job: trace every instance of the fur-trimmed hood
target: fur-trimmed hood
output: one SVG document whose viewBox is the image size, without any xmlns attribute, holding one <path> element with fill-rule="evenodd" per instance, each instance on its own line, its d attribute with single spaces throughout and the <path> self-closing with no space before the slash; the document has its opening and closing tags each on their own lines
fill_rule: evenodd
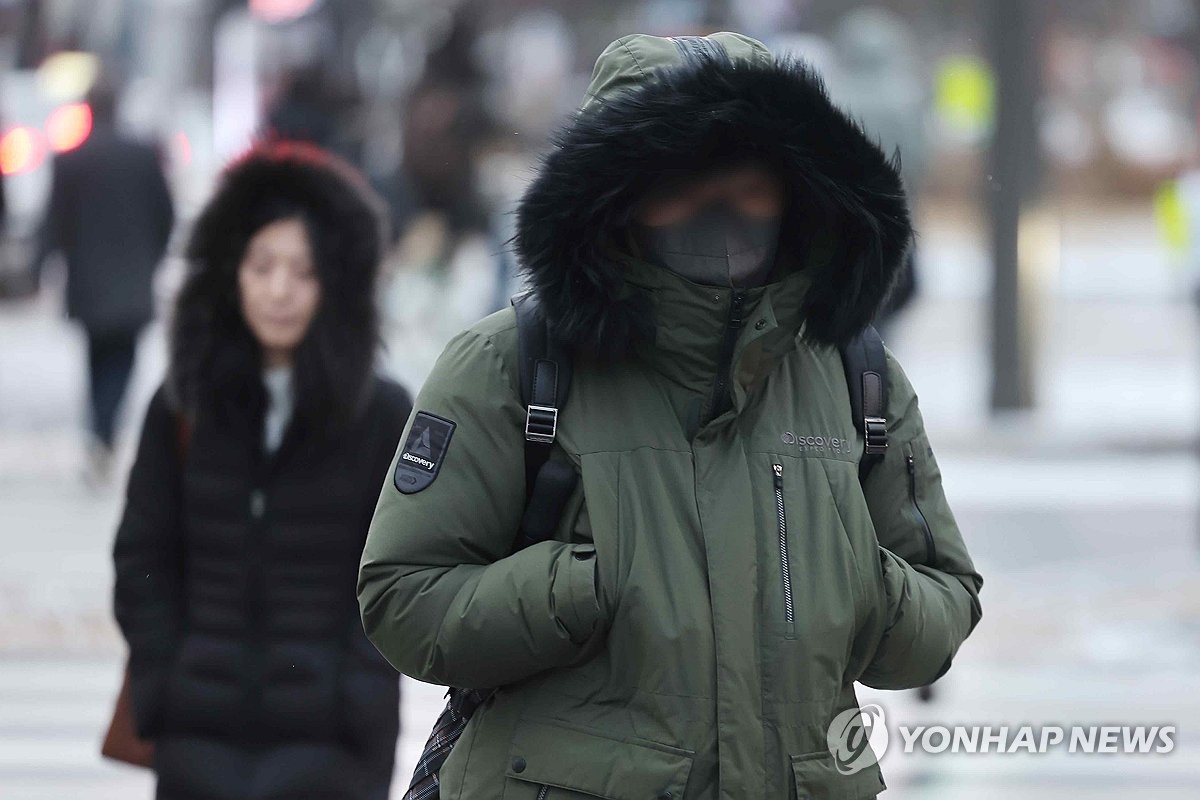
<svg viewBox="0 0 1200 800">
<path fill-rule="evenodd" d="M 186 250 L 188 274 L 176 302 L 170 330 L 170 363 L 166 382 L 167 394 L 177 411 L 191 412 L 210 404 L 253 412 L 264 404 L 260 349 L 241 315 L 236 274 L 244 252 L 254 234 L 271 222 L 296 216 L 305 223 L 321 288 L 321 300 L 314 318 L 294 357 L 295 416 L 318 430 L 331 434 L 365 408 L 374 384 L 374 360 L 380 336 L 374 289 L 386 235 L 382 204 L 360 173 L 341 159 L 310 144 L 275 139 L 254 145 L 224 169 L 215 192 L 194 223 Z"/>
<path fill-rule="evenodd" d="M 661 173 L 695 170 L 730 157 L 755 154 L 773 164 L 783 174 L 789 195 L 781 232 L 779 273 L 804 267 L 813 270 L 802 308 L 805 339 L 817 344 L 842 344 L 871 322 L 886 296 L 906 256 L 913 229 L 897 166 L 864 133 L 858 124 L 832 104 L 819 77 L 800 61 L 772 57 L 761 43 L 739 34 L 721 33 L 706 37 L 661 38 L 637 34 L 617 40 L 600 55 L 584 105 L 560 134 L 519 205 L 515 244 L 525 272 L 559 338 L 583 352 L 598 355 L 619 355 L 654 328 L 644 298 L 626 288 L 620 252 L 638 200 Z M 833 258 L 807 259 L 818 236 L 833 234 Z"/>
</svg>

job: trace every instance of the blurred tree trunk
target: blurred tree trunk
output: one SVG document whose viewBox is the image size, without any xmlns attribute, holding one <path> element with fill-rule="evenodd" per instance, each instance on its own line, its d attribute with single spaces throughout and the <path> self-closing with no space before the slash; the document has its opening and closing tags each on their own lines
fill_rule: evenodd
<svg viewBox="0 0 1200 800">
<path fill-rule="evenodd" d="M 1030 269 L 1020 269 L 1022 222 L 1027 223 L 1040 195 L 1041 160 L 1036 114 L 1040 91 L 1041 0 L 991 0 L 984 19 L 997 86 L 996 117 L 994 136 L 986 166 L 988 172 L 983 183 L 990 222 L 993 271 L 991 314 L 992 410 L 1031 408 L 1034 399 L 1033 352 L 1035 333 L 1030 323 L 1035 287 Z"/>
</svg>

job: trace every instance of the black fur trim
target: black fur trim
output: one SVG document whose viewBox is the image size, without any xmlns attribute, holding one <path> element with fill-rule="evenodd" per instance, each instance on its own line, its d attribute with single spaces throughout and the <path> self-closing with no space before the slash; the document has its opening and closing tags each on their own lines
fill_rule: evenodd
<svg viewBox="0 0 1200 800">
<path fill-rule="evenodd" d="M 374 384 L 374 360 L 380 335 L 375 296 L 376 277 L 386 237 L 381 202 L 358 172 L 346 162 L 312 145 L 271 139 L 254 145 L 225 169 L 216 190 L 194 224 L 186 249 L 188 274 L 176 302 L 170 329 L 170 363 L 166 382 L 167 394 L 176 410 L 191 413 L 206 405 L 253 411 L 262 407 L 261 351 L 241 316 L 236 273 L 246 246 L 257 231 L 274 220 L 300 215 L 309 233 L 322 293 L 317 313 L 295 355 L 295 417 L 319 431 L 333 433 L 364 409 Z"/>
<path fill-rule="evenodd" d="M 872 320 L 898 274 L 913 233 L 896 159 L 889 159 L 851 118 L 832 104 L 820 78 L 805 64 L 789 59 L 758 63 L 715 56 L 690 60 L 662 74 L 661 78 L 607 99 L 601 107 L 577 114 L 561 133 L 520 203 L 515 244 L 526 274 L 559 337 L 581 351 L 602 357 L 624 354 L 635 339 L 651 333 L 653 324 L 640 294 L 626 292 L 618 255 L 636 203 L 654 179 L 667 171 L 687 171 L 724 159 L 752 155 L 766 159 L 784 175 L 790 194 L 780 244 L 782 270 L 799 268 L 815 235 L 830 231 L 837 237 L 832 258 L 812 265 L 812 286 L 804 302 L 805 338 L 814 343 L 838 345 L 848 341 Z"/>
</svg>

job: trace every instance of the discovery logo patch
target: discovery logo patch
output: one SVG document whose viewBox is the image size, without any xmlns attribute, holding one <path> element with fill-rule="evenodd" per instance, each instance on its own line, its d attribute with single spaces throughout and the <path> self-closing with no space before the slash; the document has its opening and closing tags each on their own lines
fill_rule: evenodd
<svg viewBox="0 0 1200 800">
<path fill-rule="evenodd" d="M 439 472 L 456 426 L 456 422 L 422 411 L 416 414 L 396 463 L 394 475 L 394 484 L 397 490 L 405 494 L 413 494 L 423 490 L 432 484 Z"/>
<path fill-rule="evenodd" d="M 799 434 L 792 431 L 786 431 L 781 434 L 781 441 L 786 445 L 795 447 L 802 451 L 828 452 L 842 454 L 849 454 L 851 445 L 849 438 L 825 435 Z"/>
</svg>

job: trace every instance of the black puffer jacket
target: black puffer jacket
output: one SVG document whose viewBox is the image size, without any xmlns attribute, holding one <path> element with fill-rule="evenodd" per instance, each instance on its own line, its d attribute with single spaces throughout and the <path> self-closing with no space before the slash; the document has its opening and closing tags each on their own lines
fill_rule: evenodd
<svg viewBox="0 0 1200 800">
<path fill-rule="evenodd" d="M 295 417 L 273 457 L 262 452 L 262 404 L 227 404 L 221 409 L 200 408 L 192 426 L 182 428 L 160 389 L 149 408 L 115 546 L 117 618 L 130 645 L 133 702 L 138 729 L 158 741 L 159 798 L 383 798 L 390 783 L 398 724 L 398 677 L 363 635 L 354 588 L 358 563 L 379 487 L 410 410 L 410 398 L 398 385 L 377 379 L 365 412 L 335 440 L 310 435 Z"/>
<path fill-rule="evenodd" d="M 266 139 L 226 167 L 213 196 L 194 223 L 185 252 L 189 269 L 171 317 L 171 359 L 164 386 L 150 406 L 115 547 L 115 613 L 129 644 L 131 693 L 137 726 L 157 741 L 158 798 L 197 800 L 338 799 L 387 797 L 398 725 L 398 678 L 366 640 L 356 609 L 355 576 L 380 484 L 410 410 L 410 398 L 401 387 L 376 377 L 373 368 L 379 336 L 374 287 L 385 241 L 377 199 L 352 167 L 316 147 Z M 239 302 L 238 268 L 250 239 L 264 226 L 285 217 L 303 219 L 321 287 L 321 303 L 292 355 L 292 416 L 278 449 L 267 455 L 262 445 L 266 405 L 260 346 L 246 325 Z"/>
</svg>

